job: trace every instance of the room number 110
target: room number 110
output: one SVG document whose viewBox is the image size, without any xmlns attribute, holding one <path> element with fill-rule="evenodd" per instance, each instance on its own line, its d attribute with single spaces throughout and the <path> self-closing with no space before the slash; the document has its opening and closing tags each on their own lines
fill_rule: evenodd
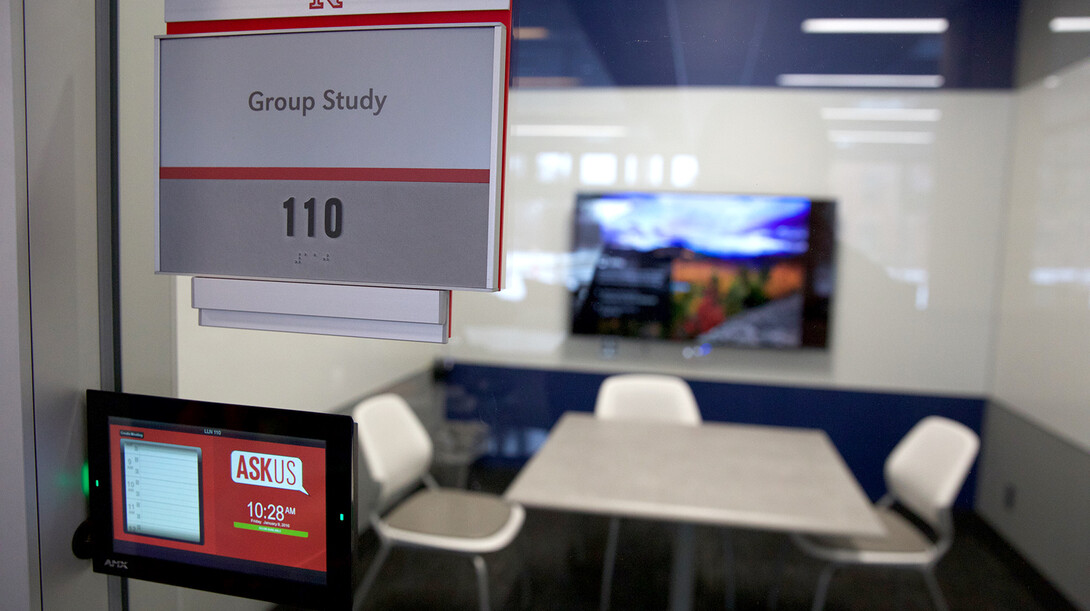
<svg viewBox="0 0 1090 611">
<path fill-rule="evenodd" d="M 330 198 L 325 201 L 324 208 L 324 234 L 330 238 L 337 238 L 342 234 L 343 220 L 343 204 L 339 198 Z M 316 212 L 317 204 L 315 198 L 310 198 L 303 203 L 303 207 L 306 213 L 306 237 L 315 237 Z M 286 237 L 295 237 L 295 197 L 290 197 L 282 203 L 286 213 Z"/>
</svg>

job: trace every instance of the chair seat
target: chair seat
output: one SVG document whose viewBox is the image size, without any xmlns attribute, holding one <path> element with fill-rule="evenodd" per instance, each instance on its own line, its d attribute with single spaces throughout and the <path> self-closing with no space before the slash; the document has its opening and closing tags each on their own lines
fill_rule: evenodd
<svg viewBox="0 0 1090 611">
<path fill-rule="evenodd" d="M 385 536 L 397 542 L 468 553 L 485 553 L 498 550 L 510 543 L 519 531 L 525 515 L 522 507 L 492 495 L 457 489 L 429 488 L 413 494 L 385 516 L 380 526 Z"/>
<path fill-rule="evenodd" d="M 843 562 L 891 565 L 925 565 L 937 559 L 938 551 L 934 543 L 920 530 L 898 512 L 887 507 L 876 507 L 875 511 L 886 529 L 886 535 L 878 537 L 848 536 L 819 536 L 799 535 L 794 538 L 803 549 L 816 557 L 832 562 Z"/>
</svg>

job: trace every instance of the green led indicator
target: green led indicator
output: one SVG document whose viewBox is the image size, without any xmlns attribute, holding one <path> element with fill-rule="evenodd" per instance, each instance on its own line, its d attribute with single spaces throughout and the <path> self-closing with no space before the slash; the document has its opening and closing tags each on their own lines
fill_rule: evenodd
<svg viewBox="0 0 1090 611">
<path fill-rule="evenodd" d="M 89 496 L 89 466 L 87 462 L 83 462 L 81 469 L 81 477 L 82 491 L 85 497 Z"/>
<path fill-rule="evenodd" d="M 346 516 L 342 513 L 338 515 L 340 515 L 340 520 L 343 521 L 344 521 L 345 517 Z"/>
</svg>

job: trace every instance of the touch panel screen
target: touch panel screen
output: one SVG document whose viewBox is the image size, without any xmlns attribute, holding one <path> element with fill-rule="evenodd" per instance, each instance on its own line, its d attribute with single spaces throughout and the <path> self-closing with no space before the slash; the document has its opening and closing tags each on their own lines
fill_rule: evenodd
<svg viewBox="0 0 1090 611">
<path fill-rule="evenodd" d="M 118 501 L 113 511 L 115 550 L 141 553 L 165 559 L 198 562 L 202 564 L 320 584 L 325 582 L 326 557 L 325 472 L 325 445 L 323 441 L 212 427 L 204 427 L 115 417 L 109 419 L 113 476 L 113 494 Z"/>
<path fill-rule="evenodd" d="M 96 571 L 308 607 L 343 608 L 351 601 L 351 567 L 356 521 L 353 504 L 355 450 L 354 424 L 349 416 L 273 409 L 124 394 L 88 391 L 89 460 Z"/>
<path fill-rule="evenodd" d="M 125 533 L 153 536 L 201 544 L 203 540 L 201 468 L 201 447 L 134 441 L 123 438 L 120 442 L 123 477 L 122 486 Z M 126 432 L 130 434 L 142 435 L 137 432 Z"/>
</svg>

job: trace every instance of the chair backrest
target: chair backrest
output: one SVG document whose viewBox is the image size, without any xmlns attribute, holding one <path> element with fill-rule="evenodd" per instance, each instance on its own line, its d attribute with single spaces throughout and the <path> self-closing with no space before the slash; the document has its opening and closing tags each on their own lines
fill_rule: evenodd
<svg viewBox="0 0 1090 611">
<path fill-rule="evenodd" d="M 433 455 L 432 442 L 426 430 L 412 409 L 404 399 L 396 394 L 389 393 L 362 400 L 353 410 L 353 418 L 358 424 L 358 437 L 361 451 L 372 479 L 379 485 L 379 510 L 383 508 L 392 500 L 400 496 L 417 483 L 430 467 Z"/>
<path fill-rule="evenodd" d="M 947 530 L 949 525 L 945 524 L 949 511 L 967 476 L 979 450 L 979 438 L 972 430 L 958 422 L 938 416 L 929 416 L 917 423 L 895 447 L 885 462 L 884 473 L 889 491 L 898 501 L 940 532 Z"/>
<path fill-rule="evenodd" d="M 688 384 L 680 377 L 655 374 L 623 374 L 609 377 L 604 380 L 598 392 L 594 410 L 597 417 L 605 419 L 623 419 L 668 422 L 698 426 L 702 421 L 698 405 Z"/>
</svg>

